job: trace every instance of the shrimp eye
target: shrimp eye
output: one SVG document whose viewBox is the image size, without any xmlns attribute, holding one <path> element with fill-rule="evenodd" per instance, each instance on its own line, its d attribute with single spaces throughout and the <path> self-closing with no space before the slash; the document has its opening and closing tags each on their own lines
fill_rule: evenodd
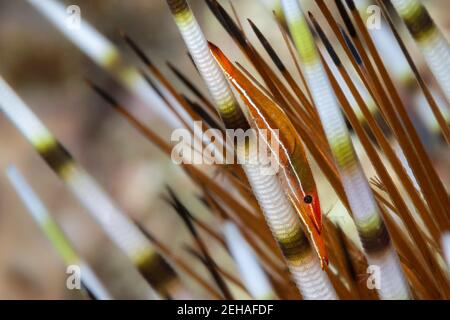
<svg viewBox="0 0 450 320">
<path fill-rule="evenodd" d="M 304 198 L 304 202 L 308 204 L 312 203 L 313 199 L 311 195 L 306 195 Z"/>
</svg>

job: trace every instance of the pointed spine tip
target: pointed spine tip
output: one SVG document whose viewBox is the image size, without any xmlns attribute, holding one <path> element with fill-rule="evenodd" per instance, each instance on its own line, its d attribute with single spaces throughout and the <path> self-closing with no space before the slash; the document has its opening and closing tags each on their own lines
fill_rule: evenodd
<svg viewBox="0 0 450 320">
<path fill-rule="evenodd" d="M 102 98 L 113 107 L 115 107 L 119 106 L 118 102 L 108 93 L 106 91 L 89 79 L 88 78 L 84 78 L 85 83 L 92 89 Z"/>
<path fill-rule="evenodd" d="M 281 60 L 276 53 L 272 46 L 266 38 L 259 29 L 251 20 L 252 19 L 247 19 L 252 29 L 256 35 L 258 39 L 274 63 L 281 72 L 285 72 L 286 68 Z"/>
<path fill-rule="evenodd" d="M 339 27 L 340 31 L 344 38 L 345 42 L 347 46 L 350 50 L 355 60 L 358 65 L 362 65 L 362 60 L 356 48 L 353 44 L 351 40 L 348 36 L 344 29 L 340 26 Z"/>
<path fill-rule="evenodd" d="M 330 42 L 326 36 L 323 30 L 318 23 L 311 12 L 309 11 L 308 10 L 308 14 L 315 30 L 321 40 L 323 44 L 333 61 L 337 66 L 341 66 L 341 62 L 336 52 L 332 46 Z"/>
<path fill-rule="evenodd" d="M 129 36 L 124 32 L 123 31 L 122 37 L 128 45 L 139 58 L 143 61 L 145 65 L 149 66 L 153 66 L 153 64 L 150 59 L 131 37 Z"/>
</svg>

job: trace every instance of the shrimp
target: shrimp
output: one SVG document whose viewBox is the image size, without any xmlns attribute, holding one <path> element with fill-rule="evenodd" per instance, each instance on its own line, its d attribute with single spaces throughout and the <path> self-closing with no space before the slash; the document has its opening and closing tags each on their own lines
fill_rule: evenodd
<svg viewBox="0 0 450 320">
<path fill-rule="evenodd" d="M 247 108 L 253 126 L 259 130 L 264 129 L 270 132 L 270 139 L 277 139 L 279 153 L 275 155 L 279 166 L 278 175 L 282 183 L 286 187 L 289 200 L 298 214 L 320 259 L 323 269 L 325 264 L 328 265 L 328 258 L 322 234 L 323 228 L 321 210 L 317 190 L 310 166 L 299 134 L 283 110 L 269 97 L 260 90 L 235 67 L 217 46 L 209 43 L 210 49 L 215 59 L 232 85 L 239 93 Z"/>
</svg>

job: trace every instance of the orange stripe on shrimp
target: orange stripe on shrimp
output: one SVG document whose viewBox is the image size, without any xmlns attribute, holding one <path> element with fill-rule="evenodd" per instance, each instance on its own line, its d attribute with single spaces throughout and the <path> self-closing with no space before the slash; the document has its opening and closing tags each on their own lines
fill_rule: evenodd
<svg viewBox="0 0 450 320">
<path fill-rule="evenodd" d="M 210 50 L 226 76 L 238 92 L 248 109 L 253 127 L 267 130 L 270 134 L 268 145 L 272 145 L 270 139 L 277 139 L 279 153 L 274 155 L 279 165 L 279 174 L 282 184 L 286 187 L 289 199 L 300 217 L 321 260 L 322 264 L 328 264 L 328 259 L 322 235 L 322 220 L 320 204 L 314 179 L 300 136 L 283 110 L 269 97 L 260 90 L 233 65 L 217 46 L 209 43 Z M 274 134 L 276 129 L 278 134 Z"/>
</svg>

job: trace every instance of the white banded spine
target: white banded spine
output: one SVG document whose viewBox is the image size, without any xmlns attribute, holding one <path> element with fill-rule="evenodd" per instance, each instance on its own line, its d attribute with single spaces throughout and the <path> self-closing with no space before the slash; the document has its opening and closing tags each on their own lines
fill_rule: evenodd
<svg viewBox="0 0 450 320">
<path fill-rule="evenodd" d="M 417 0 L 391 0 L 392 4 L 397 12 L 404 21 L 415 41 L 422 53 L 429 67 L 445 94 L 448 101 L 450 101 L 450 47 L 448 42 L 429 15 L 425 7 Z"/>
<path fill-rule="evenodd" d="M 123 250 L 138 268 L 156 258 L 161 259 L 150 242 L 134 223 L 122 212 L 94 180 L 78 165 L 74 161 L 44 125 L 7 83 L 0 76 L 0 108 L 10 120 L 41 155 L 66 184 L 73 193 L 116 245 Z M 173 270 L 170 270 L 169 274 L 172 274 Z"/>
<path fill-rule="evenodd" d="M 81 275 L 81 280 L 88 290 L 93 293 L 94 297 L 101 300 L 110 300 L 111 296 L 96 275 L 90 268 L 76 253 L 70 242 L 66 237 L 64 233 L 53 219 L 45 206 L 29 185 L 25 179 L 14 165 L 10 165 L 6 171 L 7 176 L 11 184 L 33 218 L 57 251 L 67 266 L 76 265 L 80 267 Z"/>
<path fill-rule="evenodd" d="M 378 290 L 383 299 L 390 299 L 397 294 L 399 299 L 405 299 L 409 297 L 409 288 L 401 270 L 398 259 L 389 241 L 389 236 L 385 232 L 385 227 L 366 178 L 353 147 L 344 119 L 318 55 L 312 35 L 301 8 L 297 0 L 282 0 L 283 11 L 299 54 L 304 64 L 306 80 L 310 89 L 316 106 L 341 177 L 342 181 L 353 215 L 369 264 L 376 264 L 382 268 L 381 272 L 388 281 L 381 284 L 386 286 Z M 395 283 L 398 288 L 392 289 L 389 285 L 389 280 Z M 377 237 L 384 237 L 384 239 L 377 239 Z"/>
<path fill-rule="evenodd" d="M 258 161 L 247 161 L 242 165 L 253 191 L 264 214 L 267 223 L 272 232 L 274 237 L 279 244 L 286 259 L 287 264 L 294 280 L 304 299 L 313 299 L 324 300 L 337 299 L 336 293 L 326 274 L 321 268 L 320 261 L 305 237 L 300 219 L 282 190 L 278 177 L 271 172 L 271 170 L 258 164 Z M 237 155 L 242 157 L 244 150 L 239 150 Z M 257 156 L 261 157 L 261 153 Z"/>
<path fill-rule="evenodd" d="M 221 116 L 224 120 L 228 127 L 234 126 L 241 121 L 241 115 L 239 106 L 227 81 L 222 71 L 214 59 L 211 53 L 207 42 L 186 0 L 167 0 L 168 4 L 172 12 L 175 21 L 187 47 L 215 103 L 219 110 Z"/>
<path fill-rule="evenodd" d="M 272 287 L 264 271 L 259 263 L 255 254 L 252 249 L 240 233 L 240 231 L 234 223 L 230 221 L 226 221 L 223 226 L 223 231 L 227 245 L 231 252 L 231 253 L 235 260 L 242 279 L 247 289 L 252 297 L 258 300 L 267 299 L 274 299 L 275 297 Z"/>
<path fill-rule="evenodd" d="M 185 0 L 167 0 L 172 13 L 190 53 L 194 60 L 227 127 L 234 129 L 247 129 L 248 125 L 243 114 L 240 110 L 226 79 L 211 53 L 207 42 L 193 14 Z M 244 150 L 237 150 L 238 161 L 242 164 L 260 206 L 266 217 L 267 222 L 271 228 L 274 236 L 280 244 L 280 235 L 283 240 L 292 236 L 304 236 L 300 220 L 282 189 L 277 176 L 270 176 L 270 184 L 264 179 L 268 176 L 261 173 L 260 169 L 267 170 L 258 165 L 254 166 L 254 161 L 248 159 Z M 296 261 L 287 259 L 291 272 L 296 273 L 294 277 L 300 290 L 306 299 L 336 299 L 336 294 L 327 277 L 326 273 L 321 270 L 320 263 L 316 255 L 311 249 L 307 240 L 305 245 L 309 251 L 310 259 Z M 314 266 L 319 271 L 310 280 L 302 276 L 312 276 L 306 272 Z M 302 252 L 303 248 L 299 247 L 297 242 L 291 242 L 290 251 Z M 277 201 L 270 201 L 271 196 L 276 197 Z"/>
<path fill-rule="evenodd" d="M 130 64 L 126 63 L 120 52 L 116 46 L 82 18 L 80 21 L 79 28 L 73 30 L 67 26 L 67 14 L 63 5 L 54 0 L 27 0 L 31 4 L 57 28 L 61 32 L 84 53 L 97 64 L 108 72 L 120 83 L 131 92 L 137 96 L 141 101 L 157 115 L 166 121 L 169 126 L 176 127 L 181 127 L 181 122 L 177 120 L 173 114 L 168 113 L 165 104 L 155 91 L 151 88 L 138 70 Z"/>
</svg>

